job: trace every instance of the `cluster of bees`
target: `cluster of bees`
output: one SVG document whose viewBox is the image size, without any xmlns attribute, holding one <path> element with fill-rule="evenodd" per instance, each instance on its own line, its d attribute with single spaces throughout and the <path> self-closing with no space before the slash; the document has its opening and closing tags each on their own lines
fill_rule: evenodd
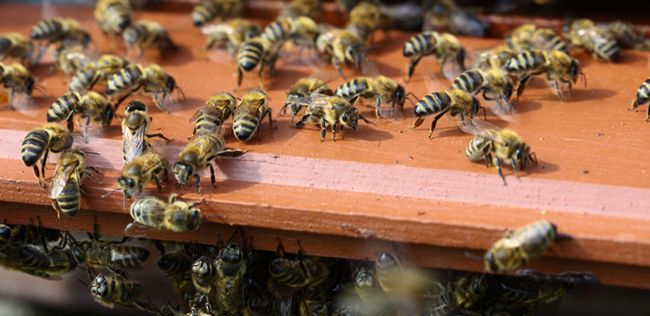
<svg viewBox="0 0 650 316">
<path fill-rule="evenodd" d="M 57 280 L 81 266 L 88 271 L 89 281 L 79 280 L 87 286 L 93 299 L 110 309 L 117 305 L 135 308 L 152 315 L 336 315 L 340 316 L 367 315 L 527 315 L 545 306 L 556 304 L 575 286 L 595 283 L 599 280 L 591 273 L 567 272 L 556 275 L 548 275 L 529 270 L 521 270 L 515 275 L 505 275 L 421 269 L 403 263 L 397 252 L 380 252 L 370 261 L 354 261 L 305 255 L 298 242 L 298 255 L 288 255 L 279 240 L 276 253 L 252 250 L 251 240 L 239 228 L 226 243 L 219 239 L 217 246 L 149 241 L 150 245 L 124 238 L 120 240 L 103 239 L 98 233 L 98 224 L 84 241 L 70 233 L 43 227 L 39 225 L 0 225 L 0 265 L 7 269 L 19 271 L 46 279 Z M 504 272 L 520 268 L 531 258 L 540 254 L 555 238 L 555 227 L 547 222 L 537 222 L 518 230 L 496 243 L 485 256 L 486 272 Z M 168 300 L 156 306 L 147 294 L 145 285 L 133 278 L 132 273 L 142 269 L 151 255 L 151 245 L 158 250 L 157 265 L 176 291 L 178 301 Z M 518 249 L 503 245 L 519 243 Z"/>
</svg>

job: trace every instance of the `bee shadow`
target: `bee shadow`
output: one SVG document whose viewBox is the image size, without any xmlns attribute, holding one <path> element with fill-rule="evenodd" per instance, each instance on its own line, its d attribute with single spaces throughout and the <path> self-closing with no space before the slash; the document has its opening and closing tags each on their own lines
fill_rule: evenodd
<svg viewBox="0 0 650 316">
<path fill-rule="evenodd" d="M 602 100 L 616 95 L 615 91 L 607 89 L 595 88 L 583 88 L 581 87 L 577 89 L 573 89 L 571 94 L 566 97 L 566 103 L 595 100 Z M 558 97 L 551 93 L 543 96 L 537 100 L 546 101 L 557 101 L 560 99 Z"/>
<path fill-rule="evenodd" d="M 555 172 L 559 170 L 559 165 L 548 161 L 538 159 L 538 161 L 537 165 L 529 169 L 528 173 L 534 173 L 545 174 Z"/>
<path fill-rule="evenodd" d="M 194 60 L 194 54 L 193 50 L 183 45 L 177 44 L 176 49 L 169 51 L 164 53 L 166 54 L 159 55 L 154 59 L 162 65 L 173 65 L 173 66 L 186 64 Z"/>
<path fill-rule="evenodd" d="M 528 99 L 523 98 L 519 100 L 519 102 L 515 105 L 514 106 L 514 112 L 517 113 L 524 113 L 538 110 L 542 107 L 542 103 L 540 102 Z"/>
</svg>

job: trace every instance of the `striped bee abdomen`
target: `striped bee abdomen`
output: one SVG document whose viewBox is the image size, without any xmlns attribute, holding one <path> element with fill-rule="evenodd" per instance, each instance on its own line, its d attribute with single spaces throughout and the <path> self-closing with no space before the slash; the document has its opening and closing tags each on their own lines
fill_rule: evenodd
<svg viewBox="0 0 650 316">
<path fill-rule="evenodd" d="M 545 55 L 540 51 L 526 51 L 519 54 L 512 58 L 506 63 L 505 68 L 508 72 L 528 71 L 536 69 L 540 67 L 545 63 L 546 59 Z"/>
<path fill-rule="evenodd" d="M 410 57 L 418 55 L 423 55 L 427 54 L 433 50 L 434 46 L 434 39 L 431 33 L 424 32 L 410 38 L 405 44 L 403 50 L 403 57 Z"/>
<path fill-rule="evenodd" d="M 259 128 L 260 121 L 258 117 L 248 113 L 242 114 L 235 114 L 233 125 L 233 133 L 236 138 L 241 141 L 246 141 L 252 138 L 255 132 Z"/>
<path fill-rule="evenodd" d="M 473 93 L 477 91 L 482 87 L 484 80 L 483 76 L 479 70 L 474 69 L 466 71 L 453 80 L 452 87 L 458 89 Z"/>
<path fill-rule="evenodd" d="M 21 157 L 26 166 L 33 166 L 41 157 L 45 152 L 47 150 L 50 137 L 49 133 L 43 129 L 39 129 L 30 132 L 27 134 L 21 146 Z"/>
<path fill-rule="evenodd" d="M 71 79 L 69 85 L 69 90 L 73 92 L 83 93 L 89 90 L 97 79 L 98 75 L 94 67 L 85 67 L 76 73 Z"/>
<path fill-rule="evenodd" d="M 288 21 L 284 20 L 275 20 L 265 27 L 263 31 L 262 36 L 271 43 L 278 43 L 284 41 L 288 37 L 289 33 L 289 26 Z"/>
<path fill-rule="evenodd" d="M 131 246 L 117 245 L 110 248 L 110 253 L 107 264 L 110 266 L 128 269 L 131 268 L 136 268 L 140 267 L 143 262 L 146 261 L 150 254 L 148 250 L 144 248 L 136 246 Z"/>
<path fill-rule="evenodd" d="M 482 132 L 474 137 L 469 143 L 466 149 L 466 157 L 471 161 L 478 161 L 484 159 L 486 152 L 486 147 L 490 145 L 491 141 L 489 135 L 494 135 L 494 131 L 488 130 Z"/>
<path fill-rule="evenodd" d="M 69 179 L 66 183 L 64 187 L 59 196 L 55 198 L 55 202 L 61 212 L 62 213 L 67 216 L 75 216 L 78 212 L 80 208 L 80 192 L 78 183 L 72 179 Z"/>
<path fill-rule="evenodd" d="M 195 122 L 194 135 L 203 135 L 214 134 L 218 132 L 221 127 L 223 123 L 221 119 L 221 111 L 215 110 L 211 110 L 207 109 L 201 111 L 201 113 L 198 117 Z"/>
<path fill-rule="evenodd" d="M 216 17 L 219 10 L 219 6 L 217 5 L 215 0 L 203 0 L 193 8 L 191 15 L 194 26 L 198 27 L 202 26 L 211 21 Z"/>
<path fill-rule="evenodd" d="M 50 107 L 47 113 L 47 122 L 59 122 L 68 119 L 76 110 L 79 101 L 78 97 L 74 94 L 66 94 L 56 100 Z"/>
<path fill-rule="evenodd" d="M 239 67 L 247 72 L 253 70 L 260 62 L 263 56 L 264 52 L 264 47 L 261 43 L 252 41 L 245 41 L 241 46 L 239 50 L 237 58 Z"/>
<path fill-rule="evenodd" d="M 137 84 L 142 77 L 142 72 L 139 67 L 134 65 L 130 65 L 114 75 L 109 79 L 107 87 L 107 95 L 115 94 L 128 89 Z"/>
<path fill-rule="evenodd" d="M 567 53 L 569 53 L 566 43 L 559 36 L 555 35 L 548 39 L 548 42 L 551 50 L 558 50 Z"/>
<path fill-rule="evenodd" d="M 363 79 L 354 79 L 343 84 L 336 89 L 335 95 L 345 98 L 349 100 L 356 97 L 361 94 L 365 93 L 369 89 L 369 85 L 366 79 L 362 78 Z"/>
<path fill-rule="evenodd" d="M 433 114 L 441 111 L 448 107 L 451 102 L 451 97 L 445 92 L 434 92 L 424 97 L 418 101 L 414 108 L 414 114 L 416 117 L 420 117 Z"/>
<path fill-rule="evenodd" d="M 595 40 L 595 45 L 594 49 L 596 54 L 600 57 L 607 60 L 613 61 L 617 61 L 620 56 L 620 48 L 617 42 L 613 39 L 603 37 Z"/>
<path fill-rule="evenodd" d="M 60 20 L 55 18 L 56 19 L 48 19 L 40 21 L 36 24 L 33 27 L 30 34 L 30 37 L 35 40 L 52 40 L 57 38 L 62 35 L 63 29 L 63 24 Z"/>
</svg>

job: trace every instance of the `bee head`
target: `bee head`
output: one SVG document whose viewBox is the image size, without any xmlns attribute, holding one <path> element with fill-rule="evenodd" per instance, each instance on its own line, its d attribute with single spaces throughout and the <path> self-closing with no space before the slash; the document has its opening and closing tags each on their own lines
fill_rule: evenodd
<svg viewBox="0 0 650 316">
<path fill-rule="evenodd" d="M 193 262 L 191 270 L 192 274 L 202 277 L 203 277 L 207 276 L 210 272 L 210 261 L 208 257 L 206 256 L 202 256 L 195 261 Z"/>
<path fill-rule="evenodd" d="M 569 66 L 569 70 L 570 80 L 574 83 L 576 82 L 581 72 L 581 69 L 579 63 L 576 59 L 572 59 L 570 64 Z"/>
<path fill-rule="evenodd" d="M 392 99 L 393 107 L 394 105 L 398 105 L 403 108 L 406 99 L 406 95 L 404 87 L 400 84 L 397 87 Z"/>
<path fill-rule="evenodd" d="M 286 265 L 286 260 L 281 258 L 275 258 L 269 265 L 269 275 L 273 277 L 277 277 L 286 274 L 288 269 Z"/>
<path fill-rule="evenodd" d="M 358 122 L 359 116 L 356 108 L 353 107 L 348 110 L 342 113 L 340 118 L 339 120 L 341 124 L 345 127 L 351 128 L 352 129 L 356 131 L 358 126 Z"/>
<path fill-rule="evenodd" d="M 380 269 L 389 269 L 397 267 L 399 264 L 397 260 L 394 256 L 387 252 L 383 252 L 378 255 L 378 256 L 376 260 L 376 267 Z"/>
<path fill-rule="evenodd" d="M 182 162 L 178 162 L 174 165 L 173 170 L 173 172 L 176 179 L 179 184 L 184 185 L 186 184 L 189 177 L 194 174 L 194 172 L 193 167 L 189 164 Z"/>
<path fill-rule="evenodd" d="M 371 288 L 374 286 L 375 280 L 372 274 L 366 269 L 361 269 L 356 273 L 355 278 L 355 287 L 360 288 Z"/>
<path fill-rule="evenodd" d="M 176 83 L 174 78 L 171 76 L 167 75 L 167 77 L 165 83 L 165 88 L 167 92 L 168 93 L 172 93 L 176 87 Z"/>
<path fill-rule="evenodd" d="M 132 100 L 125 108 L 125 113 L 129 113 L 137 111 L 146 111 L 147 109 L 146 105 L 142 102 L 138 100 Z"/>
<path fill-rule="evenodd" d="M 201 224 L 202 220 L 201 214 L 199 209 L 191 209 L 187 225 L 188 230 L 197 230 Z"/>
<path fill-rule="evenodd" d="M 94 279 L 90 286 L 92 296 L 100 298 L 104 298 L 104 297 L 108 296 L 109 288 L 108 282 L 106 278 L 101 274 L 98 274 Z"/>
<path fill-rule="evenodd" d="M 120 176 L 117 181 L 119 187 L 123 192 L 126 197 L 131 198 L 136 189 L 140 186 L 136 178 L 124 176 Z"/>
<path fill-rule="evenodd" d="M 513 90 L 513 86 L 511 82 L 507 82 L 503 88 L 503 95 L 506 100 L 508 100 L 511 98 Z"/>
<path fill-rule="evenodd" d="M 0 241 L 5 242 L 10 240 L 12 235 L 12 232 L 10 227 L 4 224 L 0 224 Z"/>
</svg>

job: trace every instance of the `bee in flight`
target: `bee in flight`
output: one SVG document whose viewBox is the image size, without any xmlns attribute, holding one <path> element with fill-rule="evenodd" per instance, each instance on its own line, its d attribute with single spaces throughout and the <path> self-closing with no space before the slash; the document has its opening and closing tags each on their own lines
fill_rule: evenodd
<svg viewBox="0 0 650 316">
<path fill-rule="evenodd" d="M 556 34 L 553 30 L 546 28 L 538 28 L 535 24 L 527 23 L 529 24 L 524 24 L 518 27 L 506 38 L 506 42 L 510 48 L 518 52 L 537 49 L 547 51 L 558 50 L 568 54 L 569 52 L 567 45 L 561 37 Z"/>
<path fill-rule="evenodd" d="M 45 168 L 49 151 L 54 153 L 58 153 L 71 148 L 73 143 L 73 138 L 70 132 L 66 129 L 54 123 L 49 123 L 38 128 L 31 130 L 25 137 L 21 146 L 21 157 L 26 166 L 33 167 L 35 174 L 41 184 L 44 177 Z M 36 164 L 40 158 L 41 164 L 40 173 Z"/>
<path fill-rule="evenodd" d="M 35 82 L 34 78 L 28 70 L 22 65 L 17 63 L 13 63 L 9 65 L 0 64 L 0 83 L 2 87 L 8 91 L 8 102 L 12 109 L 19 109 L 32 104 L 33 103 L 32 94 L 35 87 Z"/>
<path fill-rule="evenodd" d="M 67 48 L 77 46 L 85 48 L 89 45 L 91 38 L 88 32 L 83 29 L 80 23 L 75 19 L 56 17 L 51 19 L 42 20 L 36 23 L 32 28 L 30 35 L 31 39 L 37 41 L 45 41 L 47 46 L 54 46 L 57 48 Z"/>
<path fill-rule="evenodd" d="M 148 312 L 154 314 L 158 314 L 149 303 L 145 301 L 144 292 L 144 286 L 138 282 L 126 279 L 126 277 L 114 272 L 111 276 L 101 274 L 97 274 L 93 279 L 90 285 L 91 295 L 95 301 L 104 306 L 112 309 L 116 305 L 134 307 L 142 311 Z"/>
<path fill-rule="evenodd" d="M 135 50 L 138 58 L 142 57 L 144 49 L 153 48 L 159 50 L 161 56 L 164 56 L 166 52 L 176 50 L 177 48 L 176 44 L 172 41 L 168 33 L 158 22 L 146 20 L 140 20 L 133 23 L 123 31 L 122 36 L 128 50 Z"/>
<path fill-rule="evenodd" d="M 556 239 L 558 235 L 556 226 L 552 223 L 545 220 L 540 220 L 527 225 L 513 232 L 506 232 L 505 236 L 494 243 L 484 256 L 485 272 L 500 273 L 510 272 L 521 268 L 527 264 L 530 260 L 540 256 Z"/>
<path fill-rule="evenodd" d="M 359 98 L 370 99 L 375 99 L 374 105 L 376 117 L 380 119 L 380 108 L 382 103 L 386 104 L 390 103 L 394 111 L 398 106 L 400 110 L 403 110 L 404 105 L 407 95 L 403 86 L 390 78 L 381 75 L 373 78 L 369 77 L 359 77 L 344 83 L 335 90 L 335 95 L 348 99 L 351 104 L 355 104 Z"/>
<path fill-rule="evenodd" d="M 615 62 L 619 60 L 620 54 L 620 48 L 616 40 L 606 29 L 596 26 L 593 21 L 586 19 L 580 19 L 572 21 L 565 26 L 565 34 L 566 36 L 574 47 L 582 47 L 592 54 L 596 58 L 601 58 L 607 61 L 611 61 Z"/>
<path fill-rule="evenodd" d="M 465 71 L 452 82 L 452 88 L 463 90 L 473 94 L 483 93 L 481 94 L 485 100 L 495 100 L 498 106 L 505 104 L 509 106 L 509 101 L 512 94 L 513 86 L 511 78 L 505 70 L 498 68 L 493 68 L 488 70 L 474 69 Z"/>
<path fill-rule="evenodd" d="M 121 124 L 123 137 L 122 142 L 122 154 L 123 162 L 127 163 L 133 160 L 137 157 L 148 151 L 151 147 L 147 139 L 153 137 L 158 137 L 163 139 L 168 142 L 172 141 L 166 137 L 161 133 L 147 134 L 152 120 L 151 116 L 148 114 L 146 105 L 138 100 L 133 100 L 125 108 L 124 115 Z"/>
<path fill-rule="evenodd" d="M 203 202 L 194 202 L 190 203 L 179 199 L 177 194 L 171 194 L 167 202 L 161 200 L 153 196 L 146 196 L 137 200 L 131 204 L 130 213 L 135 223 L 142 226 L 162 230 L 168 230 L 174 232 L 181 232 L 194 231 L 198 229 L 202 221 L 201 210 L 195 206 Z"/>
<path fill-rule="evenodd" d="M 147 152 L 124 164 L 121 175 L 117 180 L 119 189 L 123 192 L 124 196 L 130 198 L 137 194 L 142 193 L 143 186 L 150 182 L 155 182 L 159 191 L 162 191 L 161 183 L 166 180 L 168 173 L 168 165 L 166 160 L 160 154 L 150 151 Z"/>
<path fill-rule="evenodd" d="M 237 104 L 237 100 L 235 96 L 228 92 L 219 92 L 210 96 L 203 107 L 198 110 L 192 117 L 191 121 L 195 122 L 195 126 L 193 130 L 193 135 L 208 135 L 221 134 L 221 129 L 226 120 L 227 120 L 232 116 Z"/>
<path fill-rule="evenodd" d="M 268 116 L 269 124 L 269 128 L 273 128 L 272 116 L 269 102 L 270 102 L 268 95 L 263 91 L 258 89 L 254 89 L 245 94 L 240 102 L 234 110 L 233 115 L 233 124 L 232 128 L 234 136 L 241 141 L 249 141 L 256 133 L 259 138 L 260 132 L 260 125 L 264 118 Z"/>
<path fill-rule="evenodd" d="M 130 64 L 115 74 L 108 80 L 106 93 L 111 98 L 116 100 L 116 108 L 125 99 L 129 96 L 141 90 L 143 92 L 152 96 L 155 105 L 162 111 L 169 112 L 166 106 L 171 100 L 171 95 L 176 88 L 184 99 L 182 91 L 177 85 L 175 79 L 156 64 L 151 64 L 148 66 L 142 66 L 138 64 Z"/>
<path fill-rule="evenodd" d="M 527 171 L 531 164 L 537 164 L 537 159 L 535 153 L 531 152 L 531 149 L 517 133 L 509 129 L 502 129 L 498 130 L 492 129 L 487 129 L 478 133 L 469 143 L 466 150 L 466 156 L 471 161 L 479 161 L 484 160 L 488 166 L 493 164 L 496 168 L 505 185 L 506 183 L 502 168 L 503 164 L 511 167 L 517 176 L 519 170 Z"/>
<path fill-rule="evenodd" d="M 96 61 L 89 62 L 80 68 L 72 77 L 69 83 L 69 91 L 82 94 L 93 89 L 94 86 L 99 83 L 105 84 L 112 76 L 120 72 L 120 70 L 128 66 L 129 62 L 124 58 L 116 55 L 104 54 Z"/>
<path fill-rule="evenodd" d="M 368 124 L 373 124 L 358 112 L 357 108 L 351 105 L 347 99 L 337 96 L 316 96 L 310 103 L 306 111 L 301 120 L 296 123 L 295 127 L 300 128 L 304 127 L 307 123 L 315 123 L 320 124 L 321 130 L 321 142 L 325 141 L 328 126 L 331 126 L 332 134 L 332 141 L 336 141 L 336 135 L 339 131 L 343 136 L 343 130 L 345 127 L 350 128 L 356 131 L 358 126 L 359 118 Z"/>
<path fill-rule="evenodd" d="M 88 170 L 96 170 L 91 167 L 86 167 L 85 158 L 86 156 L 84 152 L 79 150 L 65 150 L 59 157 L 52 181 L 50 197 L 52 200 L 52 204 L 59 218 L 63 214 L 70 217 L 75 216 L 78 212 L 80 208 L 81 192 L 81 184 L 85 176 L 91 176 Z"/>
<path fill-rule="evenodd" d="M 283 106 L 280 110 L 280 114 L 285 115 L 288 108 L 290 110 L 291 122 L 292 124 L 296 115 L 304 108 L 308 106 L 310 97 L 317 95 L 326 95 L 328 96 L 333 94 L 332 90 L 329 87 L 326 82 L 315 77 L 306 77 L 298 80 L 289 88 L 285 102 Z"/>
<path fill-rule="evenodd" d="M 467 121 L 472 122 L 474 118 L 477 114 L 481 107 L 480 103 L 473 95 L 466 91 L 453 88 L 449 90 L 440 92 L 434 92 L 423 97 L 416 104 L 414 110 L 414 115 L 418 118 L 412 123 L 412 128 L 417 128 L 424 122 L 425 116 L 436 114 L 432 121 L 428 138 L 430 139 L 439 119 L 446 114 L 452 117 L 460 117 L 460 122 L 464 125 Z"/>
<path fill-rule="evenodd" d="M 37 63 L 40 58 L 38 51 L 34 49 L 32 43 L 22 35 L 18 33 L 5 33 L 0 35 L 0 61 L 3 61 L 7 59 L 12 59 L 29 66 Z"/>
<path fill-rule="evenodd" d="M 201 27 L 216 19 L 224 20 L 231 17 L 237 16 L 244 8 L 244 1 L 240 0 L 203 0 L 193 7 L 191 15 L 194 26 Z"/>
<path fill-rule="evenodd" d="M 647 103 L 650 101 L 650 76 L 640 85 L 636 93 L 636 96 L 631 105 L 630 111 L 636 111 L 637 107 L 638 107 Z M 650 105 L 647 111 L 646 122 L 650 122 Z"/>
<path fill-rule="evenodd" d="M 462 46 L 459 41 L 454 35 L 447 33 L 440 34 L 436 32 L 427 31 L 416 35 L 412 37 L 404 44 L 403 51 L 403 56 L 409 59 L 406 69 L 405 81 L 409 81 L 413 74 L 415 68 L 423 57 L 428 56 L 433 56 L 440 62 L 442 75 L 445 75 L 445 67 L 447 63 L 451 61 L 463 71 L 465 70 L 464 62 L 465 60 L 465 50 Z"/>
<path fill-rule="evenodd" d="M 334 29 L 325 30 L 318 35 L 316 39 L 316 48 L 318 52 L 324 60 L 328 60 L 337 70 L 340 77 L 345 78 L 340 64 L 352 65 L 356 69 L 362 69 L 363 64 L 366 52 L 365 44 L 362 38 L 358 36 L 354 31 Z"/>
<path fill-rule="evenodd" d="M 234 57 L 242 43 L 247 40 L 251 39 L 260 35 L 261 32 L 259 26 L 250 20 L 239 18 L 235 18 L 218 24 L 208 25 L 201 28 L 202 33 L 206 36 L 207 49 L 213 49 L 226 47 L 230 55 Z"/>
<path fill-rule="evenodd" d="M 87 144 L 88 127 L 91 122 L 101 123 L 104 128 L 108 127 L 113 118 L 115 113 L 115 109 L 112 103 L 107 100 L 104 96 L 94 91 L 91 91 L 83 95 L 73 92 L 67 93 L 55 101 L 47 111 L 47 122 L 59 122 L 67 120 L 68 124 L 68 129 L 72 132 L 74 125 L 74 115 L 79 114 L 81 119 L 85 120 L 83 136 Z"/>
</svg>

